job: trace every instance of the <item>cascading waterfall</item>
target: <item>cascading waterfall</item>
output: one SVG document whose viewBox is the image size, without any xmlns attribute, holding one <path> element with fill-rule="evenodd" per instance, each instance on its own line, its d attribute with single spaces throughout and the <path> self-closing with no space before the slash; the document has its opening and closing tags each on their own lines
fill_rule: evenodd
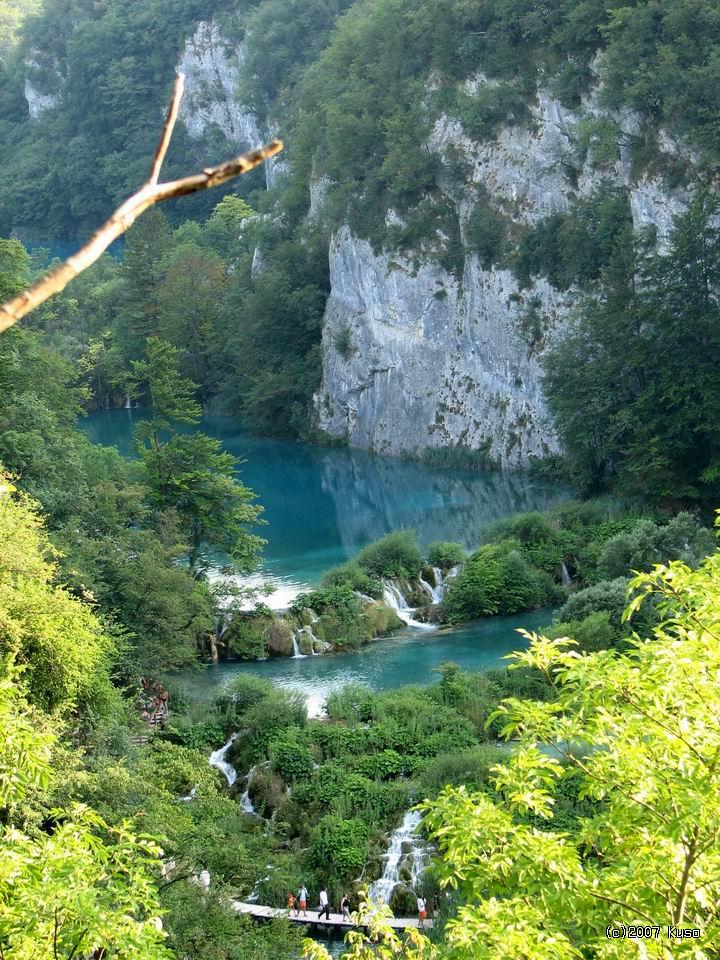
<svg viewBox="0 0 720 960">
<path fill-rule="evenodd" d="M 212 753 L 209 758 L 209 764 L 213 767 L 221 771 L 226 778 L 228 785 L 232 787 L 235 783 L 237 779 L 237 773 L 235 769 L 225 758 L 236 738 L 239 735 L 235 732 L 230 738 L 227 743 L 217 750 Z"/>
<path fill-rule="evenodd" d="M 563 560 L 561 563 L 561 569 L 562 585 L 566 587 L 570 586 L 572 583 L 572 579 L 569 572 L 565 562 Z"/>
<path fill-rule="evenodd" d="M 427 846 L 417 832 L 421 819 L 421 814 L 417 811 L 407 811 L 401 824 L 391 835 L 389 847 L 385 859 L 385 865 L 382 876 L 371 884 L 368 891 L 369 899 L 389 904 L 395 885 L 402 883 L 400 871 L 404 861 L 412 857 L 409 867 L 411 876 L 412 885 L 416 886 L 426 865 L 428 857 Z"/>
<path fill-rule="evenodd" d="M 245 790 L 241 796 L 240 800 L 243 810 L 243 812 L 249 815 L 255 815 L 256 811 L 249 794 L 249 787 L 257 766 L 253 766 L 247 774 Z"/>
<path fill-rule="evenodd" d="M 301 652 L 299 647 L 298 638 L 302 631 L 298 630 L 293 630 L 292 640 L 293 644 L 293 659 L 300 659 L 305 658 L 305 655 Z"/>
<path fill-rule="evenodd" d="M 396 584 L 390 581 L 383 581 L 383 597 L 386 604 L 394 610 L 400 620 L 404 622 L 406 625 L 421 629 L 430 630 L 436 629 L 435 625 L 426 623 L 419 621 L 414 618 L 415 608 L 410 607 Z"/>
<path fill-rule="evenodd" d="M 433 567 L 433 577 L 435 585 L 433 586 L 424 579 L 421 574 L 419 578 L 419 583 L 428 595 L 432 604 L 435 605 L 441 603 L 444 597 L 444 582 L 442 572 L 439 567 Z"/>
</svg>

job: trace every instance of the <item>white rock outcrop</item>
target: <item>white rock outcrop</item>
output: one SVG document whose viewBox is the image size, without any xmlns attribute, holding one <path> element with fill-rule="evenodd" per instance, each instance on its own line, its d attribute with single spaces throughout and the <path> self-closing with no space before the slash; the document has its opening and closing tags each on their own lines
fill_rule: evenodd
<svg viewBox="0 0 720 960">
<path fill-rule="evenodd" d="M 484 269 L 476 256 L 467 256 L 462 276 L 457 278 L 433 261 L 422 262 L 390 252 L 377 253 L 343 226 L 333 237 L 330 248 L 331 292 L 324 320 L 322 388 L 315 397 L 319 426 L 331 436 L 346 439 L 350 445 L 393 455 L 423 456 L 429 448 L 461 447 L 485 452 L 502 467 L 521 468 L 532 458 L 555 452 L 559 448 L 543 402 L 541 352 L 563 328 L 577 294 L 559 291 L 543 279 L 522 290 L 512 272 L 496 268 Z M 658 177 L 630 182 L 629 144 L 638 120 L 630 113 L 610 117 L 618 130 L 618 160 L 608 167 L 594 168 L 589 158 L 578 164 L 577 125 L 584 116 L 604 116 L 591 97 L 579 112 L 569 111 L 542 88 L 531 106 L 531 121 L 501 130 L 496 138 L 478 144 L 467 137 L 459 120 L 444 115 L 434 124 L 428 146 L 442 157 L 449 146 L 463 159 L 469 174 L 463 186 L 450 183 L 445 187 L 455 203 L 462 229 L 482 186 L 493 204 L 515 223 L 531 225 L 554 213 L 568 210 L 575 198 L 591 194 L 603 178 L 628 189 L 635 228 L 654 226 L 661 246 L 665 243 L 674 217 L 685 207 L 686 193 L 669 191 Z M 485 80 L 480 76 L 465 87 L 470 94 Z"/>
<path fill-rule="evenodd" d="M 214 20 L 200 21 L 192 36 L 187 39 L 177 69 L 185 75 L 185 91 L 178 114 L 192 139 L 200 140 L 214 130 L 220 132 L 233 150 L 255 148 L 275 135 L 275 130 L 264 129 L 253 110 L 240 102 L 239 97 L 242 64 L 247 56 L 247 41 L 232 46 L 223 36 L 219 26 Z M 273 158 L 264 165 L 267 187 L 274 185 L 278 176 L 286 168 L 283 161 Z"/>
</svg>

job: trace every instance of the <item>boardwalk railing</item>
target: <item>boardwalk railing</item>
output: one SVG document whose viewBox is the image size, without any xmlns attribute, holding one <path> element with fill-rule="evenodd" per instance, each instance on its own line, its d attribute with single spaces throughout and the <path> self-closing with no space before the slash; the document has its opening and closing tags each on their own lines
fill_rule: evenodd
<svg viewBox="0 0 720 960">
<path fill-rule="evenodd" d="M 268 920 L 280 917 L 284 917 L 293 922 L 321 927 L 352 929 L 357 925 L 343 918 L 342 914 L 331 912 L 328 920 L 323 913 L 320 917 L 316 909 L 298 913 L 285 909 L 240 901 L 232 901 L 232 906 L 237 912 L 252 916 L 259 920 Z M 393 929 L 400 930 L 411 928 L 430 928 L 434 925 L 432 920 L 425 920 L 422 925 L 417 918 L 392 918 L 388 922 Z"/>
</svg>

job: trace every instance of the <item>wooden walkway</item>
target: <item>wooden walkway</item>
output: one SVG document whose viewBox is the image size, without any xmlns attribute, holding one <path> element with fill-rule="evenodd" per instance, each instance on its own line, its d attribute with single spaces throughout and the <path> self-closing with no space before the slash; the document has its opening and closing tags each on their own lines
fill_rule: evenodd
<svg viewBox="0 0 720 960">
<path fill-rule="evenodd" d="M 260 920 L 267 920 L 280 917 L 284 917 L 295 923 L 327 928 L 353 929 L 357 926 L 353 922 L 345 920 L 341 914 L 331 912 L 329 921 L 325 916 L 319 917 L 317 909 L 309 909 L 306 916 L 302 915 L 296 916 L 294 912 L 290 915 L 287 909 L 270 907 L 270 906 L 239 901 L 232 901 L 232 906 L 237 912 L 250 915 Z M 421 927 L 418 918 L 393 918 L 388 921 L 395 930 L 402 930 Z M 433 925 L 433 920 L 427 919 L 421 929 L 430 929 Z"/>
</svg>

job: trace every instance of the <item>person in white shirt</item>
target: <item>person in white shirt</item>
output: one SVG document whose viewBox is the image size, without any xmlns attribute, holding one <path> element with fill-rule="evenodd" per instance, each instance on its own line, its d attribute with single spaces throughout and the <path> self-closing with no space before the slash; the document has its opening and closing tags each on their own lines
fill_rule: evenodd
<svg viewBox="0 0 720 960">
<path fill-rule="evenodd" d="M 325 913 L 326 919 L 330 920 L 330 908 L 328 895 L 326 890 L 324 887 L 320 892 L 319 896 L 320 906 L 320 910 L 318 915 L 318 919 L 321 918 L 323 913 Z"/>
<path fill-rule="evenodd" d="M 417 899 L 417 904 L 419 919 L 420 926 L 424 926 L 425 919 L 427 918 L 426 902 L 424 898 L 419 895 Z"/>
</svg>

